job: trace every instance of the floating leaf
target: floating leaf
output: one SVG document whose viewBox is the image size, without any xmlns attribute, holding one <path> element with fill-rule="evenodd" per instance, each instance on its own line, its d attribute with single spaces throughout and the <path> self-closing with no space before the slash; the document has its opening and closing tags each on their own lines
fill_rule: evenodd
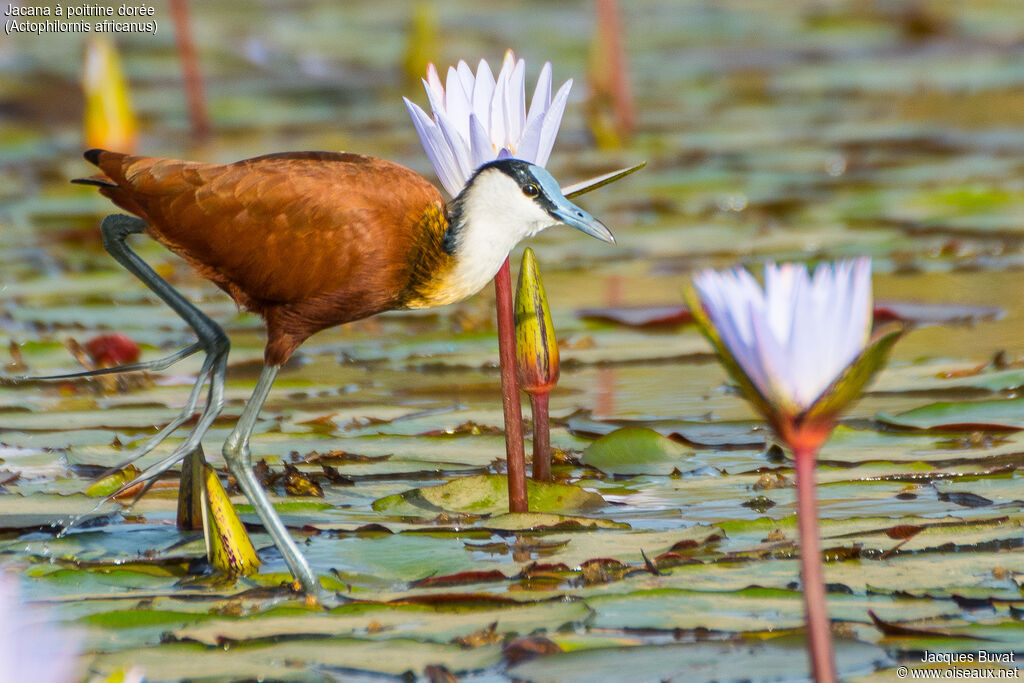
<svg viewBox="0 0 1024 683">
<path fill-rule="evenodd" d="M 908 429 L 938 431 L 969 431 L 976 430 L 999 431 L 1015 431 L 1024 429 L 1024 399 L 1001 400 L 966 402 L 940 402 L 897 414 L 879 413 L 876 417 L 881 423 L 894 427 Z"/>
<path fill-rule="evenodd" d="M 470 513 L 479 515 L 500 513 L 508 510 L 508 494 L 506 477 L 502 475 L 481 475 L 459 478 L 437 486 L 414 489 L 374 501 L 372 509 L 394 515 L 435 515 L 442 511 Z M 541 512 L 570 512 L 596 509 L 604 505 L 604 499 L 599 495 L 576 486 L 543 482 L 528 481 L 527 490 L 530 510 Z"/>
<path fill-rule="evenodd" d="M 85 494 L 92 497 L 105 497 L 110 496 L 132 481 L 139 475 L 140 471 L 135 465 L 128 465 L 123 469 L 113 473 L 93 483 L 86 489 Z"/>
<path fill-rule="evenodd" d="M 599 439 L 587 448 L 582 455 L 583 462 L 608 474 L 622 475 L 651 474 L 667 475 L 686 467 L 685 458 L 693 454 L 690 450 L 653 430 L 641 427 L 625 427 L 617 430 Z"/>
</svg>

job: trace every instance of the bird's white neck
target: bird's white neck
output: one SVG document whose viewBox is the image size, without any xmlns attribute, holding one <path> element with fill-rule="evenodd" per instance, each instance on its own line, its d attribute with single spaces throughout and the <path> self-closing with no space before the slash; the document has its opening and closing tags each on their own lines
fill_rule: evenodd
<svg viewBox="0 0 1024 683">
<path fill-rule="evenodd" d="M 519 188 L 510 178 L 500 173 L 481 175 L 466 193 L 453 202 L 450 213 L 450 234 L 446 241 L 452 251 L 453 266 L 445 273 L 429 298 L 429 305 L 441 305 L 462 300 L 478 292 L 494 277 L 509 254 L 519 242 L 557 223 L 531 201 L 525 201 Z"/>
</svg>

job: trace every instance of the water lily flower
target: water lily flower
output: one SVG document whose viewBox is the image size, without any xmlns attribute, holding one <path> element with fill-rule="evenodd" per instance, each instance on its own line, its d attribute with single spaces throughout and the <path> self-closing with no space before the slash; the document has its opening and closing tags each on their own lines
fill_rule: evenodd
<svg viewBox="0 0 1024 683">
<path fill-rule="evenodd" d="M 543 167 L 547 163 L 561 120 L 572 83 L 571 78 L 551 97 L 552 67 L 546 62 L 540 73 L 528 112 L 525 97 L 525 63 L 508 50 L 496 79 L 486 61 L 481 60 L 475 74 L 464 60 L 449 68 L 444 85 L 434 64 L 429 65 L 424 83 L 433 118 L 407 98 L 403 97 L 426 153 L 445 190 L 453 197 L 457 196 L 479 166 L 499 158 L 514 157 Z M 504 409 L 510 512 L 526 512 L 528 508 L 522 436 L 523 430 L 515 368 L 514 333 L 510 268 L 507 257 L 495 278 L 498 335 Z M 579 184 L 573 191 L 584 192 L 636 170 L 639 166 Z"/>
<path fill-rule="evenodd" d="M 856 398 L 881 365 L 900 332 L 894 328 L 871 340 L 873 312 L 870 259 L 862 258 L 819 266 L 812 276 L 803 264 L 765 265 L 764 290 L 743 268 L 720 272 L 707 269 L 693 278 L 697 297 L 691 296 L 691 305 L 698 322 L 745 395 L 772 424 L 782 439 L 800 453 L 818 448 L 830 432 L 840 411 Z"/>
<path fill-rule="evenodd" d="M 792 449 L 796 466 L 802 578 L 808 627 L 808 645 L 814 677 L 818 682 L 836 680 L 825 594 L 814 486 L 814 468 L 817 452 L 835 426 L 839 413 L 857 397 L 880 367 L 902 331 L 899 326 L 871 335 L 873 315 L 870 259 L 863 258 L 818 266 L 812 276 L 804 265 L 766 265 L 763 290 L 746 270 L 704 271 L 693 277 L 694 289 L 686 294 L 699 327 L 715 347 L 721 361 L 746 396 L 773 427 L 779 438 Z"/>
<path fill-rule="evenodd" d="M 78 634 L 58 626 L 48 611 L 26 605 L 19 596 L 17 580 L 0 571 L 0 681 L 32 681 L 36 683 L 62 683 L 77 679 L 80 673 L 79 658 L 81 639 Z"/>
<path fill-rule="evenodd" d="M 513 157 L 544 166 L 547 162 L 555 140 L 572 83 L 571 79 L 565 82 L 552 98 L 552 67 L 548 62 L 541 69 L 528 112 L 525 101 L 525 60 L 516 60 L 514 53 L 508 50 L 496 79 L 486 61 L 480 60 L 475 76 L 465 60 L 448 69 L 444 85 L 435 66 L 430 63 L 424 84 L 434 118 L 407 98 L 403 98 L 424 148 L 443 186 L 452 197 L 457 196 L 478 166 L 499 158 Z"/>
<path fill-rule="evenodd" d="M 516 352 L 518 375 L 520 386 L 530 397 L 533 419 L 533 479 L 537 481 L 550 481 L 550 445 L 549 394 L 557 383 L 560 372 L 559 351 L 545 291 L 536 258 L 532 249 L 526 248 L 523 255 L 515 301 Z"/>
</svg>

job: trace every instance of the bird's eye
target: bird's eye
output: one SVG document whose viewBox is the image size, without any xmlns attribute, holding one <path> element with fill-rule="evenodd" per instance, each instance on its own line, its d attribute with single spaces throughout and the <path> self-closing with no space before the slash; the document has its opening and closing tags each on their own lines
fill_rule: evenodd
<svg viewBox="0 0 1024 683">
<path fill-rule="evenodd" d="M 524 195 L 532 198 L 537 196 L 541 193 L 539 187 L 535 184 L 530 184 L 524 185 L 523 190 Z"/>
</svg>

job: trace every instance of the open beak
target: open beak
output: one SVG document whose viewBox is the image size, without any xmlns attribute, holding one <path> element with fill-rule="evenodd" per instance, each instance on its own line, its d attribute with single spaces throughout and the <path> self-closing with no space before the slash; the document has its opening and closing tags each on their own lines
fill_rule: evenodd
<svg viewBox="0 0 1024 683">
<path fill-rule="evenodd" d="M 606 226 L 587 212 L 563 197 L 554 200 L 554 207 L 548 211 L 552 216 L 564 224 L 578 229 L 588 235 L 609 243 L 615 244 L 615 238 Z"/>
</svg>

